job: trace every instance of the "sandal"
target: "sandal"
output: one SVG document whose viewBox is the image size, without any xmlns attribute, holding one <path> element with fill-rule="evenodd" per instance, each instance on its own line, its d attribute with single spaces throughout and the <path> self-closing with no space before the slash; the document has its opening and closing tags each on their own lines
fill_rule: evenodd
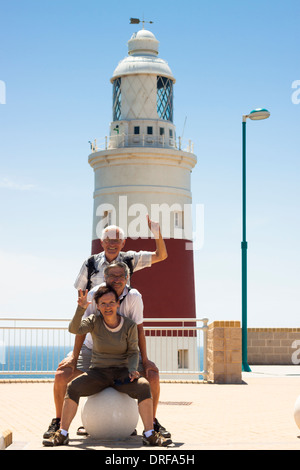
<svg viewBox="0 0 300 470">
<path fill-rule="evenodd" d="M 84 426 L 80 426 L 77 430 L 77 435 L 82 436 L 88 436 L 88 434 L 85 429 Z"/>
</svg>

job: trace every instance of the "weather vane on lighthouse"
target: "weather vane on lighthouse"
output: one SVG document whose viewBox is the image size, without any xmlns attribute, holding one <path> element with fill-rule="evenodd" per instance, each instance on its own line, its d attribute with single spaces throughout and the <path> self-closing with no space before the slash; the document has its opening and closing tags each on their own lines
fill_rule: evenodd
<svg viewBox="0 0 300 470">
<path fill-rule="evenodd" d="M 143 23 L 143 30 L 144 28 L 144 24 L 146 23 L 153 24 L 153 21 L 147 21 L 143 20 L 145 19 L 141 20 L 137 18 L 130 18 L 130 24 L 136 24 Z"/>
</svg>

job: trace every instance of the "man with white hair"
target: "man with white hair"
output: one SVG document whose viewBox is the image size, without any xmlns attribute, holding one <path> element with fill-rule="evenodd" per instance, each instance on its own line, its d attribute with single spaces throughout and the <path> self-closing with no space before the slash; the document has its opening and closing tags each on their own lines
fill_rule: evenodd
<svg viewBox="0 0 300 470">
<path fill-rule="evenodd" d="M 113 261 L 123 261 L 130 266 L 131 272 L 137 271 L 147 267 L 151 267 L 152 264 L 162 261 L 168 257 L 165 243 L 161 234 L 159 224 L 150 220 L 148 215 L 148 225 L 155 238 L 156 248 L 155 252 L 145 251 L 135 251 L 121 252 L 126 242 L 123 231 L 120 227 L 114 226 L 109 226 L 104 229 L 100 241 L 101 245 L 104 251 L 90 257 L 83 263 L 74 285 L 77 290 L 89 290 L 95 286 L 104 282 L 104 270 L 107 265 Z"/>
</svg>

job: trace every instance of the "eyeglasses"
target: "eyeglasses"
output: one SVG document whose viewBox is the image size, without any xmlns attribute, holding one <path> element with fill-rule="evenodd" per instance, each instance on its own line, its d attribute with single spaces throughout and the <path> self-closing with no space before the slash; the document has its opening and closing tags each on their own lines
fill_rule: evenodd
<svg viewBox="0 0 300 470">
<path fill-rule="evenodd" d="M 121 275 L 107 274 L 106 277 L 111 279 L 114 280 L 121 279 L 125 279 L 126 277 L 126 275 L 124 274 Z"/>
<path fill-rule="evenodd" d="M 112 301 L 108 303 L 100 302 L 101 303 L 97 305 L 101 308 L 103 308 L 110 307 L 108 308 L 114 307 L 117 303 L 116 301 Z"/>
<path fill-rule="evenodd" d="M 103 239 L 103 243 L 108 244 L 121 244 L 123 241 L 123 239 L 111 239 L 107 237 L 108 238 Z"/>
</svg>

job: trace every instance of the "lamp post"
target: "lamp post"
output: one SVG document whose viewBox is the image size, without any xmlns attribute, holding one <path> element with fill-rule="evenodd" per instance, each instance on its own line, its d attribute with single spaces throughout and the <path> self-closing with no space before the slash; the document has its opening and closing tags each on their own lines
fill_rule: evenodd
<svg viewBox="0 0 300 470">
<path fill-rule="evenodd" d="M 242 124 L 242 240 L 241 244 L 242 256 L 242 370 L 249 373 L 251 370 L 248 364 L 247 353 L 247 252 L 248 244 L 246 240 L 246 122 L 247 118 L 254 120 L 262 120 L 267 118 L 270 116 L 270 112 L 266 109 L 260 108 L 252 111 L 247 115 L 243 115 Z"/>
</svg>

